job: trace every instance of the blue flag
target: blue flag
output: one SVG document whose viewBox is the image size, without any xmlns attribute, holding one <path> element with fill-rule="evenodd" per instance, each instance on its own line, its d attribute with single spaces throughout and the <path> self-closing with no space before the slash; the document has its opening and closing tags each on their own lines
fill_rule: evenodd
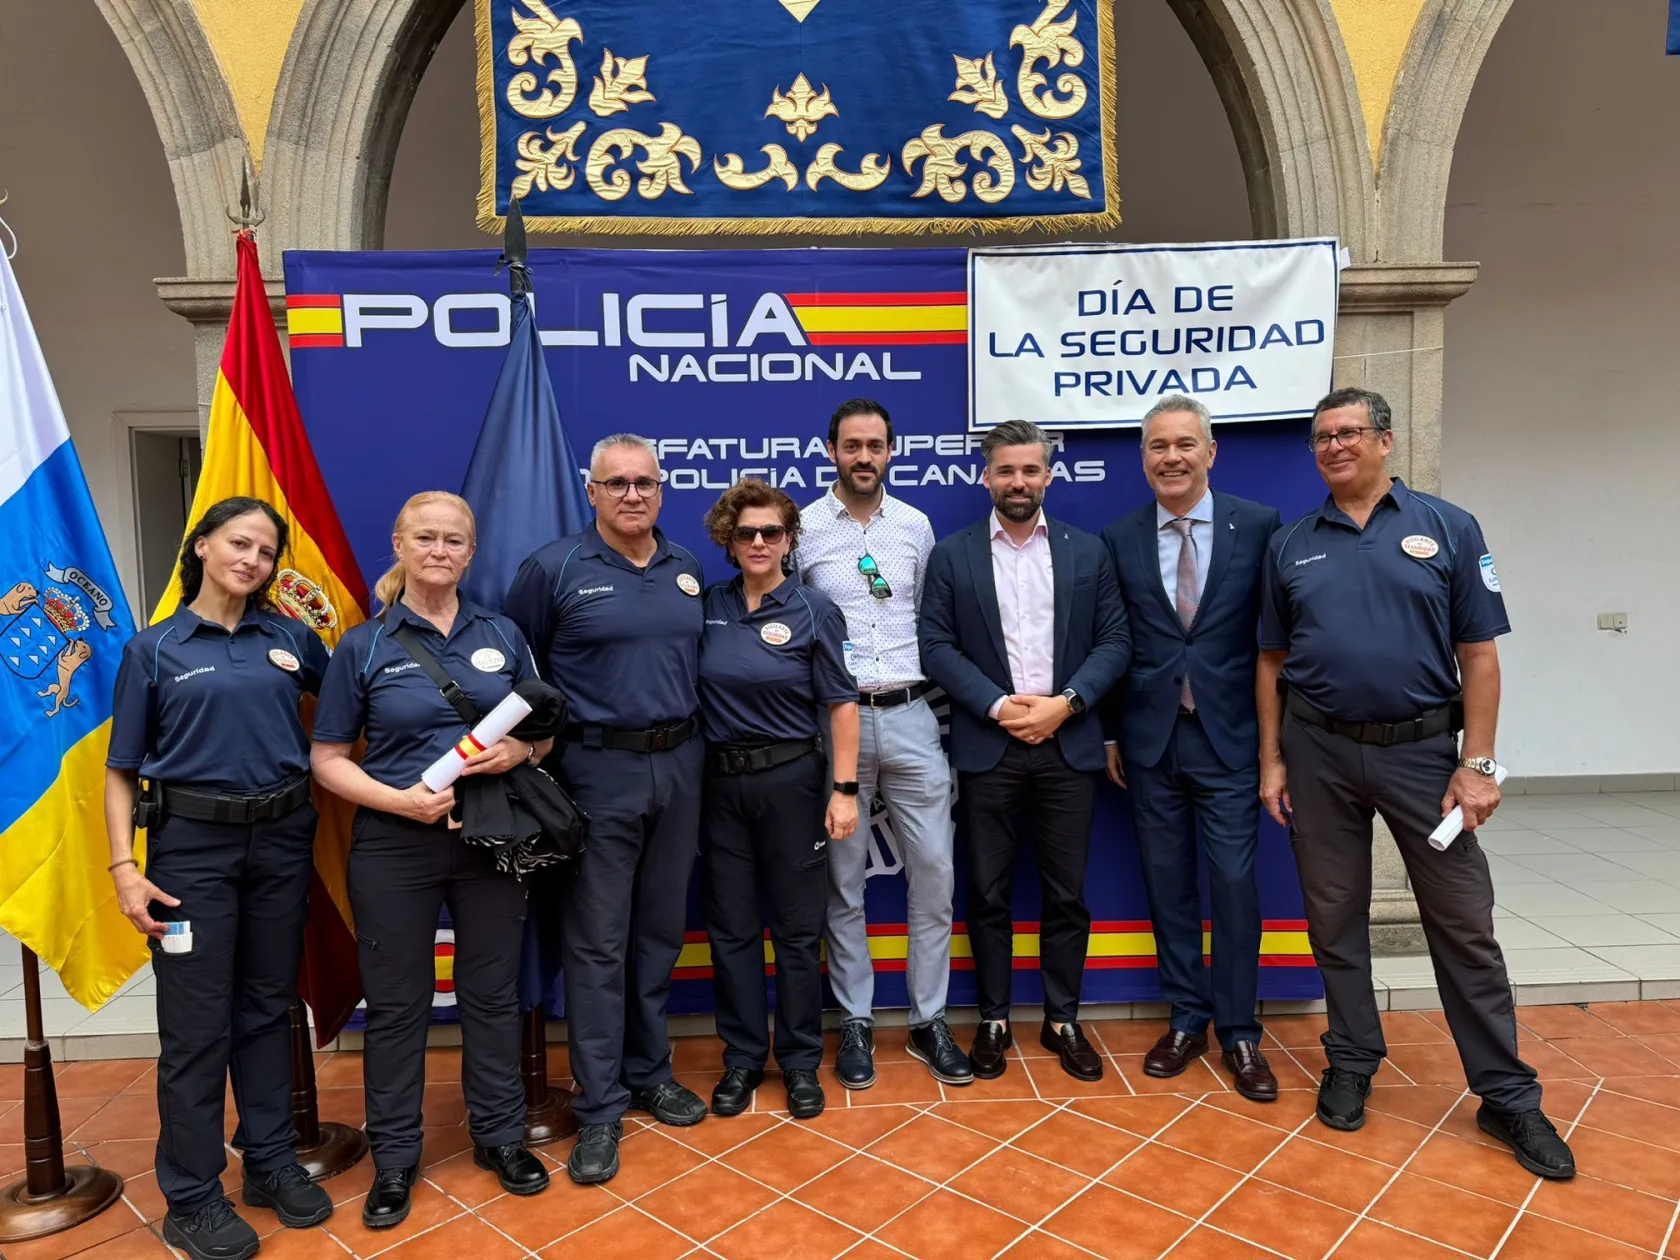
<svg viewBox="0 0 1680 1260">
<path fill-rule="evenodd" d="M 1669 0 L 1669 17 L 1666 48 L 1667 55 L 1680 55 L 1680 0 Z"/>
</svg>

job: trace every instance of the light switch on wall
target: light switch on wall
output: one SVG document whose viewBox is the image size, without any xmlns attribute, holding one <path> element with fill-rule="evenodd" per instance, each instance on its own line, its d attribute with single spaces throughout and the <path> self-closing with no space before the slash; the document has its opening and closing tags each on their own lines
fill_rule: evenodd
<svg viewBox="0 0 1680 1260">
<path fill-rule="evenodd" d="M 1628 615 L 1624 612 L 1610 612 L 1597 614 L 1597 628 L 1602 631 L 1611 631 L 1626 634 L 1628 630 Z"/>
</svg>

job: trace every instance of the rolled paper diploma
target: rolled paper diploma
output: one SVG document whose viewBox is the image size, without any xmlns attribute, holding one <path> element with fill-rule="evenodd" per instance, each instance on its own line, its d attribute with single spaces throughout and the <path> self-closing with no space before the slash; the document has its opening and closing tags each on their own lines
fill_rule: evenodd
<svg viewBox="0 0 1680 1260">
<path fill-rule="evenodd" d="M 1428 837 L 1429 844 L 1438 851 L 1445 851 L 1461 833 L 1463 829 L 1463 812 L 1461 807 L 1455 807 Z M 1493 777 L 1496 785 L 1502 785 L 1508 774 L 1505 765 L 1497 765 Z"/>
<path fill-rule="evenodd" d="M 516 725 L 532 712 L 530 704 L 516 693 L 510 693 L 467 735 L 448 752 L 429 767 L 422 776 L 422 780 L 433 792 L 440 792 L 459 778 L 466 761 L 510 733 Z"/>
</svg>

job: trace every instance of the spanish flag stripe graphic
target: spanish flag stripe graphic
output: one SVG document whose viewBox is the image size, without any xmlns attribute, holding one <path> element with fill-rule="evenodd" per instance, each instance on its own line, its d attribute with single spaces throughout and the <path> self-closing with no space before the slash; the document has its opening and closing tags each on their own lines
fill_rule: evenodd
<svg viewBox="0 0 1680 1260">
<path fill-rule="evenodd" d="M 289 336 L 289 343 L 293 349 L 316 348 L 338 348 L 344 346 L 344 337 L 340 332 L 331 334 L 293 334 Z"/>
<path fill-rule="evenodd" d="M 967 331 L 953 331 L 903 332 L 832 332 L 807 334 L 807 340 L 814 346 L 909 345 L 966 344 Z"/>
<path fill-rule="evenodd" d="M 286 301 L 287 310 L 299 308 L 323 308 L 328 307 L 342 309 L 342 296 L 338 294 L 287 294 Z"/>
<path fill-rule="evenodd" d="M 950 306 L 859 306 L 795 308 L 801 324 L 808 333 L 834 332 L 889 331 L 917 332 L 966 330 L 968 320 L 967 308 Z"/>
<path fill-rule="evenodd" d="M 790 294 L 783 295 L 792 307 L 922 306 L 956 305 L 966 307 L 969 296 L 963 292 L 928 292 L 924 293 L 858 293 Z"/>
<path fill-rule="evenodd" d="M 287 313 L 287 331 L 290 336 L 295 337 L 301 334 L 343 334 L 342 310 L 337 307 L 305 307 L 289 309 Z"/>
</svg>

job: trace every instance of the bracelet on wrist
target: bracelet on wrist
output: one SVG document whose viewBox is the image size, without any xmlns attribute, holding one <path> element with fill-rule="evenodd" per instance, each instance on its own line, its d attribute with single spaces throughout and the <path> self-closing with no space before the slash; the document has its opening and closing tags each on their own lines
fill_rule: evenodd
<svg viewBox="0 0 1680 1260">
<path fill-rule="evenodd" d="M 116 869 L 126 865 L 133 865 L 138 872 L 139 866 L 137 859 L 131 857 L 114 863 L 107 867 L 108 873 L 114 873 Z"/>
</svg>

